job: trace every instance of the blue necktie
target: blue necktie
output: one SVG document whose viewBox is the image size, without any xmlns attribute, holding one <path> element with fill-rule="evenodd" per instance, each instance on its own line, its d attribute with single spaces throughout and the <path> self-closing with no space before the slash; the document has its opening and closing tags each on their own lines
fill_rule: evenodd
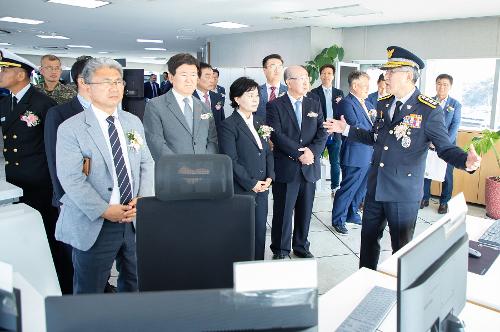
<svg viewBox="0 0 500 332">
<path fill-rule="evenodd" d="M 302 117 L 302 113 L 301 106 L 302 102 L 299 100 L 298 99 L 295 103 L 295 113 L 299 127 L 299 130 L 301 127 Z"/>
<path fill-rule="evenodd" d="M 332 119 L 333 119 L 333 113 L 332 98 L 332 94 L 330 89 L 327 89 L 326 104 L 326 112 L 327 118 Z"/>
<path fill-rule="evenodd" d="M 108 123 L 108 131 L 115 168 L 116 176 L 117 174 L 118 185 L 120 193 L 120 204 L 124 205 L 129 203 L 132 199 L 132 195 L 130 181 L 127 170 L 119 139 L 117 130 L 115 125 L 113 116 L 110 116 L 106 119 Z"/>
</svg>

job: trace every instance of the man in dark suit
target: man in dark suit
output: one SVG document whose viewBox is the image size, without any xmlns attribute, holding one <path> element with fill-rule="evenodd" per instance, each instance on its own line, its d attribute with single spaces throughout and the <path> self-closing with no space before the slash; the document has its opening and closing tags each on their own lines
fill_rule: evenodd
<svg viewBox="0 0 500 332">
<path fill-rule="evenodd" d="M 448 95 L 453 83 L 453 79 L 451 75 L 445 74 L 440 74 L 436 79 L 436 88 L 437 94 L 434 99 L 439 102 L 440 105 L 443 110 L 444 122 L 446 128 L 451 142 L 455 144 L 461 120 L 461 111 L 462 105 L 455 99 Z M 448 202 L 451 198 L 453 190 L 453 165 L 448 163 L 446 170 L 444 182 L 442 184 L 442 190 L 440 198 L 440 203 L 438 209 L 438 214 L 444 214 L 448 212 Z M 422 209 L 429 205 L 431 181 L 430 179 L 424 179 L 424 193 L 420 208 Z M 435 149 L 432 145 L 430 149 Z"/>
<path fill-rule="evenodd" d="M 271 139 L 274 144 L 274 154 L 276 179 L 273 188 L 273 214 L 271 240 L 271 248 L 273 252 L 273 259 L 284 259 L 290 252 L 292 247 L 296 256 L 304 258 L 314 257 L 309 250 L 308 234 L 315 191 L 315 182 L 321 177 L 320 164 L 320 157 L 323 150 L 327 135 L 322 126 L 323 116 L 319 102 L 305 96 L 308 85 L 308 73 L 302 66 L 291 66 L 286 69 L 284 76 L 288 89 L 288 93 L 267 104 L 266 123 L 274 129 L 271 135 Z M 294 217 L 293 238 L 292 240 L 292 213 Z"/>
<path fill-rule="evenodd" d="M 160 95 L 162 95 L 166 93 L 172 88 L 172 84 L 171 83 L 168 79 L 168 72 L 163 72 L 163 80 L 160 85 Z"/>
<path fill-rule="evenodd" d="M 310 91 L 318 96 L 319 96 L 322 108 L 324 119 L 332 119 L 337 113 L 336 111 L 338 103 L 344 98 L 344 93 L 339 89 L 333 87 L 333 83 L 336 69 L 332 64 L 325 64 L 320 69 L 320 78 L 322 82 L 322 85 Z M 331 134 L 328 138 L 326 143 L 330 164 L 331 185 L 332 195 L 333 196 L 338 188 L 340 183 L 340 162 L 341 134 Z"/>
<path fill-rule="evenodd" d="M 219 85 L 218 86 L 218 82 L 220 74 L 218 69 L 217 68 L 213 68 L 213 73 L 214 81 L 213 85 L 215 88 L 211 91 L 221 94 L 225 99 L 226 92 L 224 87 Z"/>
<path fill-rule="evenodd" d="M 378 79 L 377 82 L 377 91 L 374 92 L 368 95 L 367 99 L 366 99 L 371 105 L 376 106 L 377 104 L 377 100 L 387 95 L 385 79 L 384 74 L 380 74 Z"/>
<path fill-rule="evenodd" d="M 145 82 L 144 85 L 144 97 L 147 99 L 151 99 L 159 96 L 160 94 L 160 88 L 157 82 L 157 77 L 155 74 L 151 74 L 149 80 L 149 82 Z"/>
<path fill-rule="evenodd" d="M 361 218 L 358 212 L 359 207 L 366 193 L 367 174 L 371 162 L 373 151 L 372 146 L 349 140 L 344 138 L 342 145 L 341 152 L 342 181 L 339 189 L 336 193 L 332 211 L 332 224 L 335 231 L 341 235 L 345 235 L 349 232 L 345 226 L 346 222 L 361 224 Z M 350 93 L 338 104 L 338 112 L 339 116 L 344 116 L 346 122 L 351 126 L 355 126 L 367 130 L 371 130 L 376 113 L 371 104 L 365 104 L 365 98 L 367 97 L 369 86 L 369 77 L 365 72 L 357 71 L 352 71 L 348 77 L 348 81 L 350 89 Z"/>
<path fill-rule="evenodd" d="M 220 132 L 220 126 L 222 122 L 225 118 L 224 109 L 224 98 L 221 94 L 213 92 L 209 89 L 213 86 L 213 72 L 212 67 L 208 64 L 201 61 L 199 65 L 200 67 L 198 72 L 199 80 L 198 78 L 197 89 L 193 93 L 194 97 L 202 101 L 202 103 L 206 105 L 208 110 L 211 110 L 213 115 L 217 131 Z"/>
<path fill-rule="evenodd" d="M 267 102 L 271 101 L 285 94 L 287 90 L 287 86 L 280 83 L 283 71 L 283 58 L 278 54 L 270 54 L 263 59 L 262 62 L 263 70 L 266 77 L 266 83 L 259 87 L 259 95 L 260 99 L 258 108 L 255 116 L 266 119 L 266 106 Z"/>
<path fill-rule="evenodd" d="M 472 146 L 467 154 L 460 148 L 452 145 L 443 122 L 442 109 L 436 101 L 429 97 L 422 95 L 415 85 L 419 75 L 419 70 L 424 68 L 424 62 L 414 54 L 400 47 L 392 46 L 387 48 L 388 62 L 381 68 L 386 71 L 385 75 L 388 91 L 391 95 L 379 99 L 377 106 L 377 117 L 372 130 L 368 131 L 361 128 L 347 125 L 343 117 L 339 120 L 330 120 L 323 125 L 330 131 L 340 132 L 349 139 L 374 146 L 373 160 L 368 176 L 368 188 L 363 213 L 360 256 L 360 266 L 376 270 L 380 252 L 380 240 L 383 236 L 384 228 L 388 223 L 393 253 L 397 251 L 412 239 L 421 197 L 427 152 L 431 142 L 436 148 L 438 156 L 458 168 L 473 171 L 479 167 L 481 158 L 477 154 Z"/>
<path fill-rule="evenodd" d="M 0 124 L 3 133 L 6 180 L 22 189 L 24 193 L 19 202 L 24 203 L 39 211 L 42 217 L 53 259 L 57 256 L 57 248 L 54 235 L 57 216 L 57 209 L 51 205 L 52 193 L 52 188 L 44 146 L 44 123 L 48 109 L 57 104 L 54 100 L 30 84 L 30 75 L 34 67 L 26 60 L 6 51 L 0 51 L 0 87 L 11 90 L 11 95 L 0 100 Z"/>
</svg>

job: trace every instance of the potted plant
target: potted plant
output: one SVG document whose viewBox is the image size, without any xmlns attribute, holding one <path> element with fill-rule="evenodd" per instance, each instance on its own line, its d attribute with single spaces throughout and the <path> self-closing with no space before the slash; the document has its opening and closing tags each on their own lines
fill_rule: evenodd
<svg viewBox="0 0 500 332">
<path fill-rule="evenodd" d="M 308 72 L 310 79 L 310 84 L 312 85 L 318 79 L 320 74 L 319 70 L 323 65 L 328 64 L 333 64 L 335 60 L 342 61 L 344 54 L 344 49 L 334 43 L 331 47 L 325 48 L 317 55 L 316 55 L 314 59 L 306 62 L 306 68 Z"/>
<path fill-rule="evenodd" d="M 486 178 L 485 189 L 485 195 L 486 215 L 491 218 L 496 219 L 500 219 L 500 176 L 498 175 Z M 500 139 L 500 130 L 496 131 L 492 131 L 485 129 L 479 137 L 474 137 L 470 143 L 473 144 L 476 151 L 479 155 L 483 155 L 492 149 L 496 159 L 499 170 L 500 168 L 500 157 L 499 153 L 495 147 L 496 142 Z"/>
</svg>

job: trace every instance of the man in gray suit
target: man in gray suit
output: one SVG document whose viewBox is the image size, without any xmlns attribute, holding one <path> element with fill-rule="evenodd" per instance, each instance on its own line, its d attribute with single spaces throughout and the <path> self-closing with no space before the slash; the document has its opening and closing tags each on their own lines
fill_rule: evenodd
<svg viewBox="0 0 500 332">
<path fill-rule="evenodd" d="M 146 139 L 154 160 L 158 160 L 161 156 L 169 154 L 198 154 L 217 153 L 217 136 L 214 119 L 211 110 L 199 100 L 192 96 L 197 85 L 199 66 L 198 61 L 190 54 L 183 53 L 175 55 L 168 60 L 169 79 L 174 87 L 165 94 L 147 102 L 143 120 L 146 135 Z"/>
<path fill-rule="evenodd" d="M 143 139 L 144 131 L 140 120 L 134 115 L 118 110 L 118 106 L 122 99 L 124 87 L 122 67 L 114 60 L 106 58 L 89 59 L 82 73 L 92 103 L 89 108 L 65 121 L 58 128 L 56 148 L 56 164 L 58 178 L 65 192 L 60 201 L 62 205 L 56 228 L 56 239 L 73 246 L 72 258 L 74 270 L 73 285 L 73 293 L 103 293 L 113 263 L 116 258 L 118 272 L 118 291 L 137 291 L 135 228 L 132 223 L 135 219 L 137 199 L 142 196 L 150 196 L 154 194 L 154 163 L 148 148 Z"/>
</svg>

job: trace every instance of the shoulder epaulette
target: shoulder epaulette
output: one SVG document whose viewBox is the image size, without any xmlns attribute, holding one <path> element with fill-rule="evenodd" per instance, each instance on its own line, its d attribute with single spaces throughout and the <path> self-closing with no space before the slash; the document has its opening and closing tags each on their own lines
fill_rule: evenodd
<svg viewBox="0 0 500 332">
<path fill-rule="evenodd" d="M 421 93 L 418 97 L 418 101 L 434 109 L 438 107 L 436 106 L 439 106 L 439 103 L 435 100 L 432 98 L 422 94 Z"/>
<path fill-rule="evenodd" d="M 377 99 L 377 101 L 379 101 L 391 98 L 392 97 L 394 96 L 391 94 L 384 96 Z"/>
</svg>

